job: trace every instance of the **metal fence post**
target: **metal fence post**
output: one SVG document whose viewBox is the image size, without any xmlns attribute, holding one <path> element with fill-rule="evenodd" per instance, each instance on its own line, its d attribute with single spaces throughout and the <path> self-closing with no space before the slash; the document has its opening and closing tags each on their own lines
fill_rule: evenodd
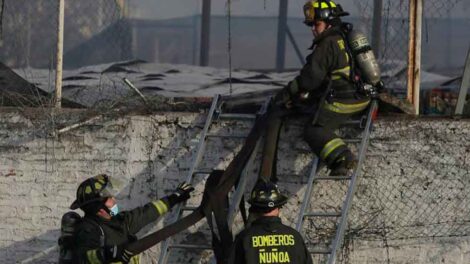
<svg viewBox="0 0 470 264">
<path fill-rule="evenodd" d="M 208 66 L 209 64 L 210 35 L 210 31 L 211 9 L 211 0 L 203 0 L 202 7 L 201 33 L 200 59 L 200 66 Z"/>
<path fill-rule="evenodd" d="M 63 52 L 64 30 L 64 19 L 65 5 L 64 0 L 59 0 L 58 13 L 57 39 L 56 69 L 55 95 L 55 107 L 60 109 L 61 105 L 62 91 L 63 57 Z"/>
<path fill-rule="evenodd" d="M 372 38 L 372 47 L 376 58 L 380 58 L 381 42 L 381 34 L 382 18 L 383 0 L 374 0 L 373 17 Z"/>
<path fill-rule="evenodd" d="M 277 38 L 277 42 L 276 65 L 276 71 L 279 72 L 283 70 L 284 69 L 285 59 L 286 34 L 287 20 L 288 4 L 288 0 L 280 0 L 279 7 L 278 27 Z"/>
</svg>

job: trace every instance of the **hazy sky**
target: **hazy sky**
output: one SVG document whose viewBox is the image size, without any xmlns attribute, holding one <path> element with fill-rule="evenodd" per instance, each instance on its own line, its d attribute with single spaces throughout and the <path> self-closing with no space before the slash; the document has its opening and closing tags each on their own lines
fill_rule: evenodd
<svg viewBox="0 0 470 264">
<path fill-rule="evenodd" d="M 131 6 L 131 13 L 132 17 L 159 19 L 164 19 L 178 17 L 182 17 L 196 14 L 200 14 L 202 0 L 128 0 Z M 231 0 L 232 15 L 259 16 L 274 16 L 278 15 L 279 0 Z M 430 5 L 433 11 L 440 6 L 445 6 L 450 3 L 458 2 L 451 12 L 451 17 L 470 18 L 470 0 L 426 0 L 424 5 Z M 354 16 L 358 16 L 363 10 L 358 10 L 365 4 L 371 5 L 374 0 L 344 0 L 335 2 L 342 4 L 343 8 L 349 12 Z M 289 10 L 288 15 L 291 17 L 302 17 L 302 7 L 306 0 L 289 0 Z M 212 14 L 217 15 L 225 15 L 227 12 L 227 0 L 212 0 Z M 407 5 L 409 0 L 383 0 L 384 7 L 391 1 L 395 4 Z M 441 2 L 447 2 L 445 5 Z"/>
</svg>

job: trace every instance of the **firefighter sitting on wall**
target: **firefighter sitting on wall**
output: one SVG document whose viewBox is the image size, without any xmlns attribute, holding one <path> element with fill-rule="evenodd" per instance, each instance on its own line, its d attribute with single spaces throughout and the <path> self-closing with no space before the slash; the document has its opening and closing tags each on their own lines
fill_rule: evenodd
<svg viewBox="0 0 470 264">
<path fill-rule="evenodd" d="M 250 213 L 255 213 L 261 215 L 249 227 L 238 234 L 232 247 L 228 263 L 232 264 L 255 263 L 294 263 L 299 264 L 308 263 L 312 263 L 311 257 L 300 234 L 294 229 L 288 226 L 284 225 L 279 217 L 280 209 L 287 201 L 287 197 L 280 193 L 275 183 L 259 180 L 253 190 L 249 202 L 251 204 Z"/>
<path fill-rule="evenodd" d="M 303 112 L 307 109 L 313 114 L 304 128 L 304 138 L 312 150 L 329 169 L 331 176 L 346 176 L 355 166 L 356 162 L 355 158 L 343 140 L 335 134 L 335 130 L 343 123 L 353 116 L 361 113 L 368 107 L 370 100 L 368 96 L 359 89 L 356 80 L 357 76 L 353 69 L 354 59 L 348 44 L 348 30 L 352 30 L 352 25 L 342 22 L 340 17 L 348 15 L 341 7 L 332 1 L 322 0 L 318 1 L 308 1 L 304 6 L 305 24 L 310 27 L 315 38 L 311 47 L 312 52 L 306 59 L 306 63 L 301 70 L 298 76 L 276 95 L 270 109 L 267 132 L 264 149 L 264 153 L 260 175 L 260 178 L 278 180 L 272 175 L 276 175 L 275 168 L 275 158 L 279 134 L 283 119 L 289 114 Z"/>
<path fill-rule="evenodd" d="M 110 177 L 106 175 L 99 175 L 88 179 L 81 183 L 77 190 L 77 198 L 69 208 L 74 209 L 79 208 L 85 212 L 85 215 L 77 228 L 76 235 L 76 239 L 77 253 L 80 263 L 140 263 L 139 256 L 132 253 L 125 249 L 127 244 L 136 240 L 135 234 L 145 226 L 150 223 L 155 221 L 176 204 L 185 201 L 190 198 L 190 194 L 194 189 L 191 185 L 184 183 L 180 184 L 174 193 L 165 197 L 129 211 L 124 211 L 120 212 L 114 196 Z"/>
</svg>

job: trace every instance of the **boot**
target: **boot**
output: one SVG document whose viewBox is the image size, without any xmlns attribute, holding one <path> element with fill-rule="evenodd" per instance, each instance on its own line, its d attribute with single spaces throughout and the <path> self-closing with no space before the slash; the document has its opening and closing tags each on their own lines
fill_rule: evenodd
<svg viewBox="0 0 470 264">
<path fill-rule="evenodd" d="M 331 166 L 330 168 L 331 170 L 329 175 L 332 176 L 348 176 L 349 172 L 356 167 L 357 163 L 357 162 L 354 156 L 351 152 L 351 151 L 348 150 L 343 152 L 335 161 Z"/>
</svg>

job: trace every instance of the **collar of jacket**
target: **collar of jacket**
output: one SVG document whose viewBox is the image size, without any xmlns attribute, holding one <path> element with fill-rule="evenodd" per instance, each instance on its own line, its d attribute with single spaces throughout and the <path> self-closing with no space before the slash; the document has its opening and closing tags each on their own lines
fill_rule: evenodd
<svg viewBox="0 0 470 264">
<path fill-rule="evenodd" d="M 111 219 L 106 219 L 101 217 L 97 215 L 91 215 L 85 214 L 84 218 L 85 217 L 94 221 L 98 223 L 101 223 L 108 224 L 112 223 L 121 218 L 120 214 L 117 215 L 112 217 Z"/>
<path fill-rule="evenodd" d="M 323 32 L 317 37 L 314 39 L 312 44 L 309 48 L 309 50 L 313 50 L 315 46 L 316 45 L 326 38 L 330 36 L 337 35 L 341 35 L 341 29 L 339 26 L 335 26 L 328 29 Z"/>
<path fill-rule="evenodd" d="M 262 216 L 254 221 L 253 224 L 261 224 L 278 223 L 282 223 L 281 218 L 276 216 Z"/>
<path fill-rule="evenodd" d="M 312 44 L 308 50 L 312 50 L 316 44 L 317 45 L 320 42 L 327 37 L 335 35 L 342 35 L 345 33 L 352 31 L 353 27 L 353 25 L 345 22 L 340 25 L 334 26 L 330 28 L 321 33 L 319 36 L 314 39 Z"/>
</svg>

